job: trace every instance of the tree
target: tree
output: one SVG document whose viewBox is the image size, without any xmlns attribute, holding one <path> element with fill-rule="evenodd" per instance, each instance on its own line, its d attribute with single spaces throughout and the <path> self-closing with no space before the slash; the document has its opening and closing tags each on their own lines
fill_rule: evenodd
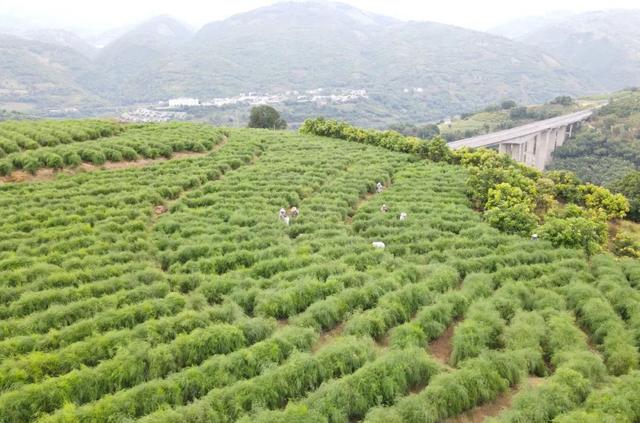
<svg viewBox="0 0 640 423">
<path fill-rule="evenodd" d="M 247 126 L 250 128 L 279 129 L 287 129 L 287 122 L 281 118 L 279 112 L 271 106 L 265 105 L 256 106 L 251 109 L 249 125 Z"/>
<path fill-rule="evenodd" d="M 429 141 L 422 143 L 419 150 L 419 154 L 423 157 L 435 162 L 452 162 L 452 153 L 447 144 L 441 137 L 437 137 Z"/>
<path fill-rule="evenodd" d="M 534 199 L 527 195 L 525 193 L 521 188 L 513 186 L 508 183 L 504 182 L 496 185 L 488 190 L 488 198 L 484 208 L 491 209 L 497 207 L 512 207 L 521 204 L 526 206 L 528 210 L 532 210 L 534 205 Z"/>
<path fill-rule="evenodd" d="M 635 258 L 640 258 L 640 243 L 627 234 L 619 233 L 613 241 L 613 252 L 618 256 L 623 256 Z"/>
<path fill-rule="evenodd" d="M 630 210 L 627 216 L 630 219 L 639 222 L 640 220 L 640 171 L 634 171 L 629 173 L 621 179 L 614 183 L 612 187 L 614 191 L 622 194 L 629 199 L 630 205 Z"/>
<path fill-rule="evenodd" d="M 608 220 L 625 217 L 630 208 L 629 201 L 621 194 L 613 194 L 608 189 L 595 185 L 588 184 L 580 186 L 580 190 L 584 197 L 584 201 L 587 208 L 593 210 L 597 211 L 606 215 Z"/>
<path fill-rule="evenodd" d="M 497 229 L 506 233 L 522 235 L 523 236 L 529 236 L 538 223 L 537 218 L 525 204 L 515 204 L 511 206 L 504 205 L 492 208 L 485 211 L 484 216 L 487 223 Z"/>
<path fill-rule="evenodd" d="M 568 96 L 557 96 L 557 97 L 549 103 L 553 104 L 557 104 L 567 106 L 573 105 L 574 101 L 572 97 Z"/>
<path fill-rule="evenodd" d="M 558 170 L 554 171 L 546 172 L 545 176 L 553 181 L 554 185 L 554 193 L 557 199 L 564 202 L 568 202 L 577 203 L 581 201 L 582 197 L 579 188 L 581 181 L 573 172 L 562 170 Z"/>
<path fill-rule="evenodd" d="M 440 131 L 438 126 L 434 124 L 427 124 L 418 126 L 411 124 L 396 124 L 390 125 L 389 129 L 400 133 L 406 136 L 411 136 L 420 138 L 425 140 L 430 139 L 440 134 Z"/>
<path fill-rule="evenodd" d="M 534 199 L 527 195 L 521 188 L 513 186 L 508 183 L 500 183 L 489 189 L 488 194 L 488 198 L 485 207 L 485 220 L 492 226 L 506 233 L 516 234 L 528 236 L 537 224 L 537 218 L 532 211 Z"/>
<path fill-rule="evenodd" d="M 528 117 L 528 111 L 527 107 L 523 106 L 520 106 L 510 109 L 510 118 L 515 120 L 516 119 L 524 119 Z"/>
<path fill-rule="evenodd" d="M 515 101 L 511 100 L 506 100 L 501 102 L 501 107 L 503 110 L 507 110 L 515 108 L 517 105 L 517 103 Z"/>
<path fill-rule="evenodd" d="M 562 218 L 554 217 L 548 219 L 540 228 L 540 234 L 541 238 L 549 241 L 556 247 L 580 248 L 584 250 L 585 254 L 589 257 L 602 250 L 608 239 L 608 228 L 606 222 L 596 219 L 592 219 L 585 217 L 576 217 Z"/>
</svg>

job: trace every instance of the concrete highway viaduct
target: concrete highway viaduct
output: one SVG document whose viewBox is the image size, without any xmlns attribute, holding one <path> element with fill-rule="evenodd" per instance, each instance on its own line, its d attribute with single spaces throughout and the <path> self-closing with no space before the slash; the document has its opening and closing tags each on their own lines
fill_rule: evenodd
<svg viewBox="0 0 640 423">
<path fill-rule="evenodd" d="M 454 150 L 465 147 L 474 148 L 484 147 L 497 149 L 500 153 L 506 153 L 518 162 L 542 170 L 551 162 L 553 151 L 564 143 L 566 139 L 570 138 L 575 131 L 577 125 L 589 119 L 594 114 L 594 109 L 590 109 L 536 122 L 509 129 L 456 141 L 447 145 Z"/>
</svg>

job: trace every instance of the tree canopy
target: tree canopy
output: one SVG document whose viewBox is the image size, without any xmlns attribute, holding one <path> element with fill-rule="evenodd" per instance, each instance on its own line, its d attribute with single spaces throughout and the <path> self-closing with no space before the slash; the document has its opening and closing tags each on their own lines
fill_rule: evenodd
<svg viewBox="0 0 640 423">
<path fill-rule="evenodd" d="M 283 119 L 281 117 L 278 111 L 272 107 L 267 105 L 260 105 L 252 108 L 250 115 L 250 120 L 248 126 L 249 128 L 278 129 L 287 129 L 287 122 Z"/>
</svg>

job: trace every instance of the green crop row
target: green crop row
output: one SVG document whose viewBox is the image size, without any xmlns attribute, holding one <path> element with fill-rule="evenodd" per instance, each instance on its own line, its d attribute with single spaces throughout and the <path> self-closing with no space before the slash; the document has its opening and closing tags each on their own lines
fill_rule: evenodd
<svg viewBox="0 0 640 423">
<path fill-rule="evenodd" d="M 640 392 L 640 373 L 636 371 L 620 377 L 606 387 L 592 392 L 588 397 L 582 409 L 558 416 L 554 421 L 558 423 L 630 423 L 635 422 L 640 420 L 640 409 L 638 401 L 638 392 Z"/>
<path fill-rule="evenodd" d="M 170 158 L 173 153 L 186 151 L 195 152 L 206 152 L 222 141 L 224 135 L 216 129 L 190 124 L 167 124 L 161 125 L 144 126 L 128 130 L 122 134 L 103 139 L 85 141 L 39 148 L 21 152 L 13 152 L 0 160 L 0 175 L 8 175 L 15 169 L 22 169 L 34 173 L 41 168 L 52 168 L 57 169 L 77 166 L 84 162 L 101 165 L 108 161 L 115 162 L 136 160 L 140 158 L 155 159 L 161 157 Z"/>
<path fill-rule="evenodd" d="M 632 335 L 625 326 L 624 322 L 616 313 L 612 306 L 602 296 L 596 288 L 583 283 L 575 283 L 565 287 L 565 295 L 570 306 L 575 309 L 581 324 L 589 330 L 593 338 L 600 346 L 604 355 L 607 366 L 610 372 L 615 375 L 621 375 L 638 368 L 640 356 Z"/>
<path fill-rule="evenodd" d="M 500 342 L 502 334 L 505 328 L 505 322 L 491 300 L 483 299 L 472 304 L 466 313 L 463 321 L 456 326 L 452 340 L 452 344 L 451 363 L 455 366 L 467 359 L 475 357 L 487 349 L 495 349 L 501 346 Z"/>
<path fill-rule="evenodd" d="M 92 336 L 86 339 L 49 352 L 35 351 L 25 355 L 12 358 L 6 358 L 0 365 L 0 390 L 13 389 L 20 385 L 27 383 L 36 383 L 47 377 L 60 375 L 82 366 L 94 366 L 102 360 L 110 358 L 117 352 L 119 347 L 123 347 L 131 342 L 143 340 L 152 346 L 170 341 L 180 334 L 190 332 L 198 328 L 203 328 L 214 322 L 222 322 L 231 323 L 239 318 L 240 314 L 237 306 L 228 303 L 224 305 L 199 312 L 188 310 L 176 315 L 146 321 L 132 329 L 117 330 Z"/>
<path fill-rule="evenodd" d="M 611 257 L 603 256 L 596 256 L 592 263 L 592 270 L 596 279 L 596 286 L 603 294 L 619 315 L 625 322 L 635 341 L 636 346 L 640 348 L 640 292 L 636 288 L 632 287 L 624 271 L 616 260 Z"/>
<path fill-rule="evenodd" d="M 86 338 L 94 334 L 114 329 L 131 328 L 149 319 L 173 315 L 183 310 L 186 303 L 185 297 L 177 294 L 171 293 L 164 298 L 147 300 L 118 309 L 107 311 L 100 315 L 90 319 L 86 319 L 56 331 L 51 331 L 44 334 L 32 334 L 10 338 L 0 342 L 0 355 L 4 357 L 11 355 L 19 354 L 34 350 L 51 350 Z"/>
<path fill-rule="evenodd" d="M 0 158 L 6 155 L 24 150 L 30 150 L 37 149 L 43 146 L 51 146 L 85 141 L 114 136 L 119 134 L 130 128 L 140 127 L 136 125 L 125 125 L 110 121 L 102 120 L 68 120 L 64 121 L 40 120 L 38 121 L 7 121 L 0 123 Z"/>
<path fill-rule="evenodd" d="M 296 351 L 308 350 L 317 337 L 311 329 L 285 328 L 267 339 L 227 355 L 214 355 L 198 366 L 186 368 L 163 379 L 155 379 L 101 398 L 97 401 L 80 407 L 66 407 L 40 420 L 47 423 L 73 421 L 102 421 L 110 418 L 125 419 L 145 416 L 167 405 L 172 406 L 184 405 L 203 396 L 211 390 L 235 383 L 243 379 L 254 378 L 272 366 L 280 365 Z"/>
<path fill-rule="evenodd" d="M 423 347 L 426 343 L 439 337 L 454 320 L 462 316 L 472 302 L 479 298 L 483 298 L 491 294 L 493 290 L 493 283 L 490 276 L 483 274 L 470 274 L 465 279 L 461 289 L 449 291 L 441 295 L 431 304 L 420 309 L 412 321 L 399 325 L 390 331 L 389 342 L 393 348 L 400 349 L 411 347 Z"/>
<path fill-rule="evenodd" d="M 75 370 L 62 376 L 50 378 L 38 384 L 30 384 L 13 391 L 0 395 L 0 413 L 6 420 L 15 422 L 28 421 L 33 418 L 36 410 L 43 412 L 51 412 L 63 406 L 66 401 L 81 404 L 98 399 L 103 395 L 134 386 L 148 380 L 165 376 L 182 368 L 199 364 L 211 355 L 228 353 L 246 346 L 247 339 L 241 328 L 226 324 L 219 324 L 202 328 L 198 328 L 187 334 L 178 335 L 172 342 L 152 347 L 143 343 L 131 343 L 127 348 L 119 350 L 114 358 L 101 362 L 97 367 Z M 250 324 L 260 326 L 260 336 L 252 341 L 257 341 L 268 336 L 274 328 L 273 324 L 259 320 Z"/>
<path fill-rule="evenodd" d="M 437 422 L 456 415 L 475 406 L 494 399 L 511 385 L 517 384 L 526 373 L 527 363 L 532 360 L 530 356 L 536 353 L 526 350 L 500 352 L 485 352 L 480 356 L 465 361 L 459 369 L 450 373 L 442 373 L 435 376 L 425 388 L 417 394 L 400 399 L 395 405 L 387 408 L 374 408 L 367 414 L 365 422 L 405 423 L 422 422 Z"/>
<path fill-rule="evenodd" d="M 148 286 L 142 286 L 129 290 L 125 290 L 100 298 L 91 298 L 65 305 L 52 306 L 47 310 L 19 318 L 3 320 L 0 324 L 0 339 L 4 340 L 14 336 L 32 333 L 44 333 L 53 328 L 58 329 L 86 318 L 93 318 L 112 309 L 117 309 L 127 305 L 139 302 L 147 299 L 164 297 L 170 292 L 167 283 L 161 282 Z"/>
<path fill-rule="evenodd" d="M 362 419 L 370 407 L 393 404 L 399 396 L 407 394 L 410 389 L 429 383 L 430 379 L 440 372 L 440 366 L 421 349 L 412 349 L 392 351 L 365 365 L 350 375 L 326 383 L 298 403 L 289 403 L 284 411 L 268 411 L 245 417 L 239 421 L 246 423 L 254 421 L 271 423 L 296 421 L 341 422 Z"/>
<path fill-rule="evenodd" d="M 389 329 L 408 320 L 420 307 L 432 302 L 437 297 L 436 293 L 445 291 L 454 287 L 459 283 L 459 275 L 454 269 L 446 266 L 438 266 L 433 269 L 433 274 L 429 276 L 423 281 L 407 285 L 396 291 L 391 292 L 381 297 L 376 307 L 354 316 L 346 322 L 344 330 L 346 334 L 367 335 L 380 339 Z"/>
<path fill-rule="evenodd" d="M 140 420 L 144 422 L 229 422 L 234 421 L 246 414 L 259 408 L 273 409 L 284 406 L 288 401 L 298 398 L 311 390 L 318 388 L 323 382 L 352 373 L 374 357 L 372 342 L 362 339 L 349 337 L 336 341 L 313 355 L 304 353 L 295 355 L 282 365 L 254 378 L 211 391 L 204 397 L 188 405 L 151 414 Z"/>
<path fill-rule="evenodd" d="M 511 408 L 501 413 L 493 422 L 550 422 L 557 416 L 579 406 L 586 397 L 590 390 L 592 385 L 600 383 L 606 378 L 607 371 L 599 356 L 589 351 L 584 334 L 576 327 L 574 319 L 568 314 L 563 312 L 552 312 L 548 318 L 548 332 L 546 341 L 551 362 L 556 369 L 554 374 L 539 386 L 523 390 L 514 397 Z"/>
</svg>

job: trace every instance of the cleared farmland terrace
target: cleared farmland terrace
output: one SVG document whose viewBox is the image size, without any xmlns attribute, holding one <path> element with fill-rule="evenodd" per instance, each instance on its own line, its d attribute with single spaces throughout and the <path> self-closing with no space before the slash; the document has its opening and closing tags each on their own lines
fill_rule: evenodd
<svg viewBox="0 0 640 423">
<path fill-rule="evenodd" d="M 558 249 L 491 229 L 470 206 L 465 190 L 466 174 L 461 167 L 422 161 L 411 155 L 360 144 L 293 133 L 252 130 L 225 130 L 225 144 L 203 157 L 171 160 L 139 168 L 88 172 L 36 183 L 0 184 L 0 422 L 134 421 L 157 422 L 329 422 L 372 421 L 407 422 L 442 421 L 495 400 L 512 388 L 516 391 L 509 408 L 495 411 L 496 421 L 570 421 L 586 413 L 609 413 L 598 399 L 609 389 L 629 398 L 628 383 L 638 383 L 640 265 L 635 261 L 618 261 L 602 255 L 588 262 L 580 250 Z M 432 356 L 428 345 L 449 332 L 449 357 Z M 278 219 L 279 208 L 297 206 L 302 213 L 287 226 Z M 386 249 L 373 249 L 372 241 L 384 241 Z M 376 181 L 385 183 L 385 191 L 375 194 Z M 526 382 L 532 375 L 540 380 L 535 386 Z M 407 212 L 408 220 L 399 221 L 399 212 Z M 391 210 L 380 212 L 383 202 Z"/>
</svg>

